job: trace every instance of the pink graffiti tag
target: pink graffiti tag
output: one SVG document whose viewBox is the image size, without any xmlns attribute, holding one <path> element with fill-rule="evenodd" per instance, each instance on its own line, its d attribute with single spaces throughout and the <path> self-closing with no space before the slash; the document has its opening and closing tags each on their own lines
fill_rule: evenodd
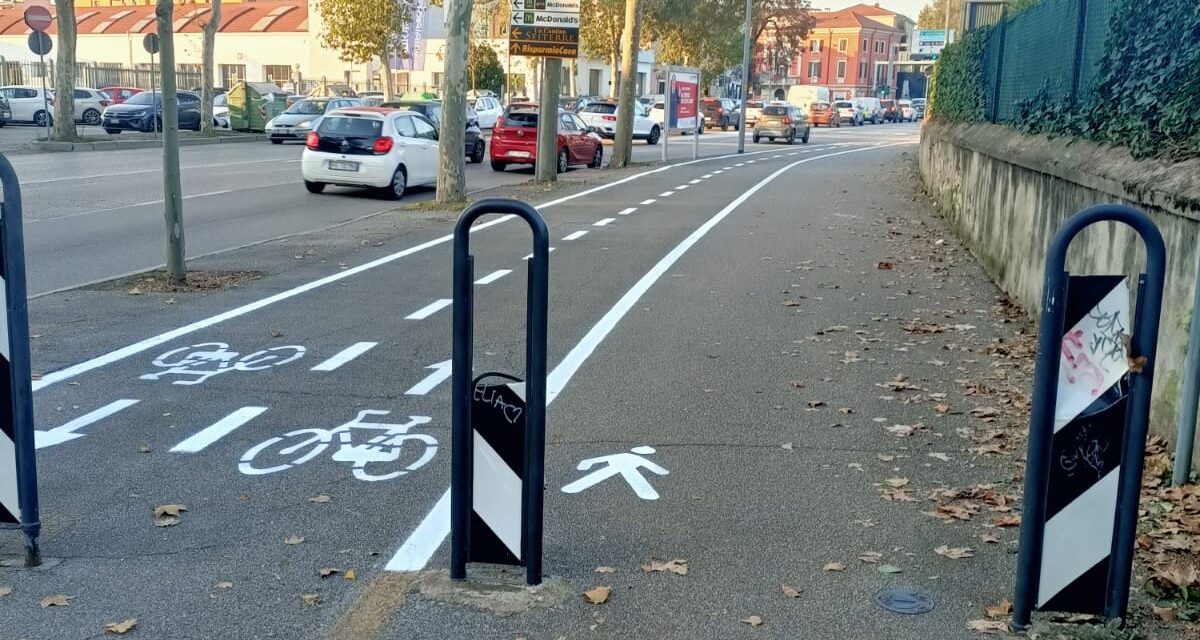
<svg viewBox="0 0 1200 640">
<path fill-rule="evenodd" d="M 1101 391 L 1100 386 L 1104 381 L 1104 371 L 1089 359 L 1085 350 L 1082 339 L 1084 332 L 1079 329 L 1066 334 L 1063 339 L 1062 346 L 1062 354 L 1069 368 L 1066 374 L 1068 382 L 1072 384 L 1079 382 L 1077 376 L 1083 380 L 1094 379 L 1091 391 L 1092 396 L 1099 396 Z"/>
</svg>

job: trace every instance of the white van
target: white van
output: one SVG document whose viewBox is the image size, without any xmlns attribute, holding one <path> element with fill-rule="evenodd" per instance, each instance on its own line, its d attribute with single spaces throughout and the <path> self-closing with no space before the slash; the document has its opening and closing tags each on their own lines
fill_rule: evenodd
<svg viewBox="0 0 1200 640">
<path fill-rule="evenodd" d="M 881 102 L 878 98 L 864 97 L 857 97 L 852 99 L 853 104 L 862 114 L 862 118 L 864 122 L 870 122 L 874 124 L 878 124 L 884 120 L 884 111 Z"/>
</svg>

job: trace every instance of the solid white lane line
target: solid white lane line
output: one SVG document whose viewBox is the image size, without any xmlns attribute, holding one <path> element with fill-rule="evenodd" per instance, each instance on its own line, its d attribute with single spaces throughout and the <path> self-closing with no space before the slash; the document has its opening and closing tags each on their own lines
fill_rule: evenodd
<svg viewBox="0 0 1200 640">
<path fill-rule="evenodd" d="M 405 319 L 412 320 L 421 320 L 426 318 L 446 307 L 452 304 L 452 299 L 440 299 L 428 305 L 405 317 Z"/>
<path fill-rule="evenodd" d="M 660 192 L 659 197 L 669 197 L 673 195 L 674 195 L 675 191 L 667 191 L 662 193 L 661 194 Z"/>
<path fill-rule="evenodd" d="M 703 181 L 701 180 L 703 179 L 694 179 L 690 181 L 689 180 L 689 184 L 698 184 Z M 708 177 L 712 177 L 710 176 L 705 176 Z"/>
<path fill-rule="evenodd" d="M 588 230 L 579 230 L 568 235 L 563 238 L 564 241 L 573 241 L 583 237 L 588 233 Z"/>
<path fill-rule="evenodd" d="M 593 226 L 599 227 L 603 227 L 615 222 L 615 218 L 604 218 L 594 223 L 593 222 Z"/>
<path fill-rule="evenodd" d="M 75 433 L 80 429 L 110 416 L 139 402 L 135 399 L 121 399 L 85 414 L 62 425 L 46 431 L 35 431 L 35 450 L 83 437 L 83 434 Z"/>
<path fill-rule="evenodd" d="M 33 381 L 31 388 L 35 391 L 154 348 L 178 338 L 242 316 L 311 291 L 452 241 L 454 234 L 447 234 L 343 271 L 338 272 L 232 309 L 150 337 L 137 342 L 56 371 L 45 374 L 40 380 Z M 726 154 L 667 165 L 636 174 L 549 201 L 537 206 L 539 210 L 549 208 L 646 177 L 703 162 L 718 161 L 742 156 L 746 154 Z M 473 225 L 469 232 L 474 233 L 513 220 L 516 216 L 506 215 Z M 749 152 L 755 154 L 764 152 Z"/>
<path fill-rule="evenodd" d="M 475 281 L 474 285 L 486 285 L 496 281 L 512 272 L 510 269 L 500 269 L 491 273 L 486 276 Z"/>
<path fill-rule="evenodd" d="M 525 261 L 531 260 L 533 258 L 533 254 L 531 253 L 522 258 Z M 548 248 L 548 253 L 553 252 L 557 249 L 556 248 L 552 246 Z"/>
<path fill-rule="evenodd" d="M 649 205 L 654 203 L 657 202 L 657 199 L 652 198 L 650 199 L 646 199 L 639 204 L 644 205 Z"/>
<path fill-rule="evenodd" d="M 244 407 L 233 412 L 224 418 L 200 431 L 171 448 L 169 452 L 182 453 L 198 453 L 214 442 L 266 411 L 268 407 Z"/>
<path fill-rule="evenodd" d="M 313 371 L 321 371 L 326 372 L 335 370 L 368 351 L 377 345 L 377 342 L 358 342 L 345 349 L 310 369 Z"/>
<path fill-rule="evenodd" d="M 637 207 L 629 207 L 618 212 L 618 215 L 624 216 L 629 215 L 637 211 Z"/>
<path fill-rule="evenodd" d="M 748 199 L 779 176 L 798 165 L 816 160 L 906 143 L 894 143 L 836 152 L 795 161 L 779 169 L 744 192 L 679 243 L 627 291 L 572 349 L 547 376 L 547 406 L 555 400 L 573 376 L 618 323 L 637 303 L 653 284 L 662 277 L 671 266 L 720 222 Z M 450 532 L 450 490 L 447 489 L 430 512 L 403 544 L 386 566 L 389 571 L 422 571 Z"/>
</svg>

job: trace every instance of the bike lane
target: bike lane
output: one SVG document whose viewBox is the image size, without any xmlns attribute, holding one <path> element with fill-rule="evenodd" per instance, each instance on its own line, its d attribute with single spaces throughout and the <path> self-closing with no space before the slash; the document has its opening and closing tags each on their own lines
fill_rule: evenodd
<svg viewBox="0 0 1200 640">
<path fill-rule="evenodd" d="M 357 581 L 320 579 L 316 570 L 330 566 L 368 577 L 380 568 L 448 484 L 448 383 L 431 382 L 440 370 L 428 368 L 449 358 L 449 308 L 422 313 L 449 291 L 449 245 L 444 245 L 229 321 L 42 388 L 35 396 L 43 444 L 39 457 L 49 572 L 14 580 L 22 593 L 78 592 L 70 610 L 54 617 L 56 637 L 87 637 L 95 620 L 117 610 L 142 615 L 145 628 L 176 636 L 172 626 L 186 621 L 193 637 L 214 637 L 237 621 L 259 620 L 265 637 L 305 637 L 330 608 L 310 611 L 299 596 L 315 592 L 332 605 L 353 595 Z M 621 291 L 679 237 L 686 234 L 741 177 L 712 175 L 713 166 L 671 171 L 670 179 L 693 180 L 708 173 L 709 191 L 677 206 L 640 204 L 662 193 L 662 182 L 633 185 L 618 196 L 548 210 L 554 240 L 551 363 L 557 362 Z M 516 225 L 498 226 L 476 237 L 477 277 L 489 281 L 478 289 L 477 364 L 520 373 L 523 352 L 524 257 L 528 235 Z M 367 418 L 376 423 L 403 425 L 419 415 L 430 420 L 411 429 L 437 441 L 441 452 L 403 477 L 377 482 L 354 479 L 351 463 L 365 452 L 341 447 L 340 437 L 355 430 L 327 433 L 365 410 L 392 412 Z M 281 467 L 271 474 L 244 475 L 238 464 L 248 451 L 272 439 L 302 429 L 322 429 L 330 447 L 318 453 L 297 450 L 257 468 Z M 200 350 L 220 373 L 206 378 L 153 363 L 181 365 L 178 356 Z M 177 525 L 154 527 L 154 506 L 186 504 Z M 398 466 L 417 464 L 422 450 L 406 451 Z M 46 621 L 30 618 L 14 628 L 35 630 Z M 586 226 L 591 237 L 566 239 Z M 323 494 L 332 497 L 328 504 L 308 501 Z"/>
</svg>

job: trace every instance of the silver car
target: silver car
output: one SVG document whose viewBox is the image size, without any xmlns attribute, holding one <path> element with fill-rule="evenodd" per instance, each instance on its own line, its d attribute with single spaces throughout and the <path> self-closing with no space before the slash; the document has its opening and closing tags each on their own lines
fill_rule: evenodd
<svg viewBox="0 0 1200 640">
<path fill-rule="evenodd" d="M 361 106 L 361 100 L 357 98 L 305 98 L 294 103 L 282 113 L 271 120 L 265 126 L 265 133 L 273 144 L 281 144 L 286 140 L 295 140 L 304 141 L 310 132 L 316 129 L 325 113 L 342 108 Z"/>
</svg>

